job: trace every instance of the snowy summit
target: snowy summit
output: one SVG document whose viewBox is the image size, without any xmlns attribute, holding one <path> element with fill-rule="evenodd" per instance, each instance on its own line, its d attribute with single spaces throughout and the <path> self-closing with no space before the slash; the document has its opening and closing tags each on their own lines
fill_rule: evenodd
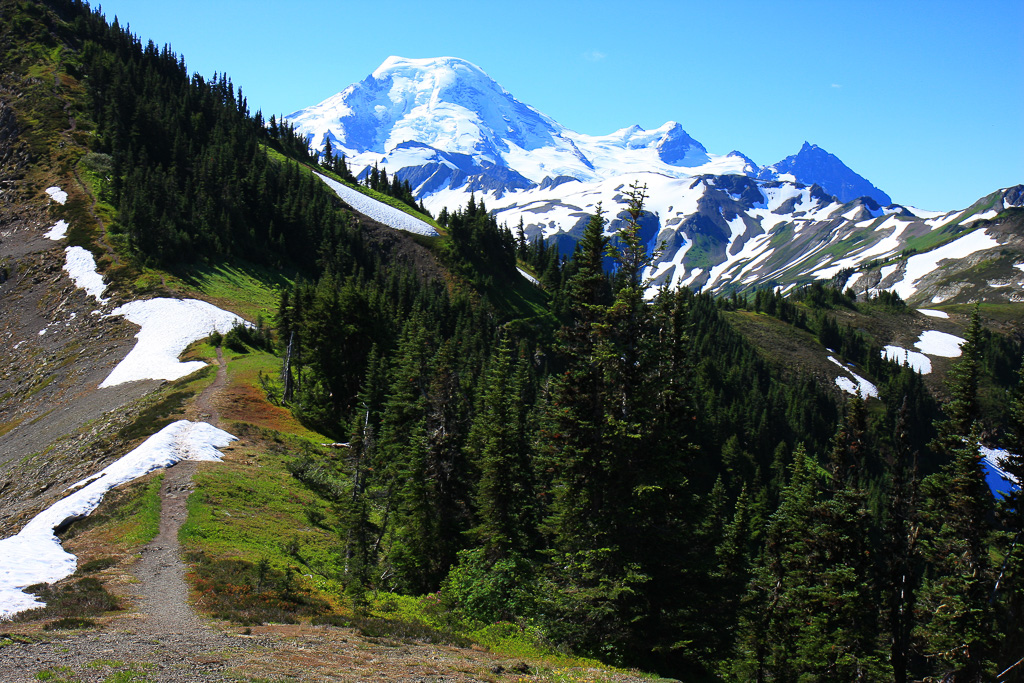
<svg viewBox="0 0 1024 683">
<path fill-rule="evenodd" d="M 705 172 L 750 172 L 748 159 L 740 155 L 712 156 L 675 121 L 649 132 L 635 125 L 604 136 L 589 136 L 572 131 L 527 104 L 520 102 L 476 65 L 455 57 L 413 59 L 390 56 L 370 76 L 316 105 L 286 116 L 317 150 L 330 141 L 335 154 L 344 153 L 356 174 L 377 162 L 392 171 L 411 168 L 420 169 L 410 181 L 419 195 L 458 185 L 467 177 L 496 171 L 506 187 L 521 188 L 562 176 L 585 181 L 598 180 L 638 170 L 690 175 L 703 166 Z"/>
</svg>

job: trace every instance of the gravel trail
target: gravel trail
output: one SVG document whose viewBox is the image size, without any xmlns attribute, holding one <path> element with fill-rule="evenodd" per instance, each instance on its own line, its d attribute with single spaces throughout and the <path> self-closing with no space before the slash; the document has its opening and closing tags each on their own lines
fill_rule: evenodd
<svg viewBox="0 0 1024 683">
<path fill-rule="evenodd" d="M 97 662 L 118 662 L 124 667 L 137 666 L 157 681 L 226 681 L 222 674 L 234 652 L 242 648 L 249 652 L 260 644 L 247 640 L 241 643 L 237 636 L 215 627 L 212 622 L 198 615 L 188 602 L 188 592 L 178 533 L 187 516 L 186 499 L 194 487 L 192 478 L 198 466 L 195 461 L 182 461 L 165 471 L 161 491 L 161 515 L 159 533 L 143 550 L 134 571 L 138 581 L 132 593 L 135 609 L 110 621 L 102 630 L 65 636 L 51 642 L 19 643 L 0 648 L 0 681 L 36 681 L 38 672 L 70 667 L 81 681 L 104 681 L 110 676 L 114 666 L 98 666 Z M 218 348 L 218 373 L 214 381 L 199 396 L 194 407 L 199 417 L 215 425 L 219 419 L 214 398 L 226 384 L 226 364 Z"/>
</svg>

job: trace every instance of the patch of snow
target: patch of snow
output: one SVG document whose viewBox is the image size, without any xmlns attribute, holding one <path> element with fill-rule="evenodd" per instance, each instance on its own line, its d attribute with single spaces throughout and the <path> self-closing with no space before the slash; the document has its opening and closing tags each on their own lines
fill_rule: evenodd
<svg viewBox="0 0 1024 683">
<path fill-rule="evenodd" d="M 982 456 L 985 471 L 986 481 L 994 494 L 1003 493 L 1009 493 L 1014 488 L 1020 486 L 1020 482 L 1011 473 L 1007 472 L 1003 466 L 1002 460 L 1012 455 L 1005 449 L 997 449 L 981 446 L 979 450 Z"/>
<path fill-rule="evenodd" d="M 867 380 L 853 372 L 836 358 L 829 356 L 828 359 L 837 365 L 845 372 L 852 376 L 853 380 L 840 376 L 835 379 L 836 385 L 845 392 L 855 395 L 858 395 L 865 400 L 869 397 L 877 398 L 879 396 L 877 387 Z"/>
<path fill-rule="evenodd" d="M 999 242 L 983 230 L 979 229 L 964 236 L 928 252 L 910 257 L 906 262 L 906 269 L 903 279 L 890 288 L 906 301 L 910 299 L 917 291 L 916 282 L 936 269 L 941 261 L 949 259 L 961 259 L 976 252 L 997 247 Z"/>
<path fill-rule="evenodd" d="M 110 315 L 121 315 L 142 328 L 136 335 L 138 343 L 99 386 L 103 388 L 137 380 L 150 379 L 174 380 L 188 375 L 207 364 L 201 361 L 179 362 L 178 357 L 188 345 L 211 334 L 215 330 L 225 335 L 236 324 L 245 322 L 242 318 L 203 301 L 192 299 L 181 300 L 165 298 L 129 302 L 113 310 Z"/>
<path fill-rule="evenodd" d="M 93 296 L 99 303 L 104 303 L 108 300 L 101 297 L 106 288 L 101 275 L 97 272 L 95 260 L 90 252 L 81 247 L 75 246 L 65 248 L 66 259 L 63 268 L 75 283 L 77 287 L 85 290 L 88 295 Z"/>
<path fill-rule="evenodd" d="M 847 377 L 839 376 L 834 379 L 836 384 L 842 391 L 854 395 L 858 394 L 858 388 L 857 384 Z"/>
<path fill-rule="evenodd" d="M 881 352 L 882 357 L 896 362 L 902 365 L 907 365 L 916 371 L 922 374 L 929 374 L 932 369 L 931 361 L 927 356 L 922 353 L 906 350 L 901 347 L 887 344 Z"/>
<path fill-rule="evenodd" d="M 998 215 L 998 211 L 991 209 L 990 210 L 982 213 L 971 216 L 961 221 L 961 225 L 965 225 L 980 220 L 987 220 L 993 218 Z"/>
<path fill-rule="evenodd" d="M 1016 484 L 1020 483 L 1015 476 L 1005 470 L 1001 461 L 1012 456 L 1007 449 L 990 448 L 985 446 L 980 446 L 979 449 L 983 457 L 992 468 L 1001 476 L 1011 483 Z"/>
<path fill-rule="evenodd" d="M 923 353 L 931 355 L 951 358 L 960 356 L 961 352 L 960 345 L 964 343 L 964 339 L 951 334 L 933 330 L 929 330 L 921 333 L 919 340 L 915 343 L 915 347 Z"/>
<path fill-rule="evenodd" d="M 540 285 L 539 280 L 534 277 L 520 267 L 517 267 L 518 272 L 530 282 L 536 285 Z"/>
<path fill-rule="evenodd" d="M 918 312 L 922 314 L 930 317 L 948 319 L 949 315 L 943 311 L 932 309 L 917 309 Z"/>
<path fill-rule="evenodd" d="M 59 204 L 64 205 L 68 197 L 67 193 L 56 186 L 53 186 L 46 189 L 45 191 L 53 201 Z"/>
<path fill-rule="evenodd" d="M 318 173 L 316 175 L 344 201 L 357 211 L 377 221 L 395 229 L 428 236 L 435 236 L 439 234 L 431 225 L 400 210 L 378 201 L 328 177 Z"/>
<path fill-rule="evenodd" d="M 932 217 L 925 221 L 926 225 L 933 229 L 940 227 L 955 220 L 963 214 L 963 210 L 960 211 L 942 214 Z M 923 212 L 917 211 L 919 215 L 925 213 Z"/>
<path fill-rule="evenodd" d="M 48 232 L 44 234 L 45 238 L 56 241 L 65 237 L 69 226 L 64 220 L 59 220 Z"/>
<path fill-rule="evenodd" d="M 165 427 L 132 451 L 100 472 L 70 488 L 82 487 L 49 507 L 34 518 L 16 535 L 0 541 L 0 620 L 18 612 L 42 606 L 40 600 L 20 589 L 38 583 L 51 583 L 71 575 L 76 570 L 77 558 L 62 548 L 53 530 L 67 521 L 90 514 L 99 504 L 107 491 L 161 467 L 166 467 L 183 460 L 220 460 L 220 454 L 216 449 L 227 445 L 237 437 L 208 424 L 180 420 Z"/>
<path fill-rule="evenodd" d="M 877 387 L 864 378 L 852 372 L 850 372 L 859 385 L 859 391 L 861 398 L 866 399 L 870 397 L 878 398 L 879 394 Z"/>
</svg>

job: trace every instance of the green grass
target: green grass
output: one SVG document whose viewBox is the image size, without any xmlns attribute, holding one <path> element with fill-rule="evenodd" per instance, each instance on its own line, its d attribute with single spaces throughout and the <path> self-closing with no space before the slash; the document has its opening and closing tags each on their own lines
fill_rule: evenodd
<svg viewBox="0 0 1024 683">
<path fill-rule="evenodd" d="M 109 491 L 97 509 L 87 517 L 72 524 L 60 534 L 61 541 L 66 541 L 87 533 L 106 540 L 113 545 L 126 550 L 142 546 L 152 540 L 159 532 L 160 504 L 159 492 L 163 477 L 163 473 L 156 473 L 121 486 Z M 105 556 L 82 564 L 76 572 L 76 576 L 97 573 L 117 563 L 111 556 Z M 118 550 L 111 550 L 115 555 Z"/>
<path fill-rule="evenodd" d="M 158 473 L 145 486 L 141 494 L 137 499 L 134 512 L 131 516 L 131 523 L 121 536 L 120 540 L 133 546 L 147 544 L 159 534 L 162 501 L 160 495 L 164 473 Z"/>
<path fill-rule="evenodd" d="M 145 406 L 139 413 L 133 422 L 119 430 L 117 437 L 130 440 L 149 437 L 164 427 L 180 418 L 183 414 L 184 407 L 187 401 L 200 392 L 216 378 L 216 366 L 208 365 L 189 375 L 170 383 L 148 398 Z"/>
<path fill-rule="evenodd" d="M 35 674 L 34 679 L 41 681 L 49 681 L 53 683 L 69 683 L 80 680 L 75 676 L 73 671 L 70 667 L 64 666 L 45 669 L 40 671 Z"/>
<path fill-rule="evenodd" d="M 90 680 L 99 680 L 103 683 L 146 683 L 154 680 L 150 671 L 155 668 L 153 664 L 146 663 L 140 664 L 129 664 L 115 660 L 98 659 L 85 664 L 77 673 L 72 667 L 66 666 L 53 667 L 42 670 L 35 674 L 35 678 L 40 681 L 49 681 L 53 683 L 69 683 L 81 681 L 80 675 Z M 101 680 L 96 678 L 97 673 L 104 676 Z"/>
<path fill-rule="evenodd" d="M 309 508 L 321 505 L 319 497 L 288 472 L 287 465 L 295 453 L 310 447 L 305 439 L 243 424 L 234 424 L 230 430 L 253 445 L 239 454 L 251 462 L 232 461 L 201 467 L 195 478 L 196 490 L 187 501 L 189 515 L 179 534 L 184 547 L 191 552 L 202 552 L 214 559 L 229 558 L 254 564 L 262 560 L 268 562 L 272 571 L 286 571 L 293 566 L 313 576 L 313 580 L 303 579 L 307 586 L 338 594 L 340 566 L 337 537 L 332 533 L 310 524 L 307 514 Z M 325 512 L 324 526 L 336 527 L 337 519 L 329 508 Z"/>
<path fill-rule="evenodd" d="M 269 321 L 276 315 L 282 290 L 292 287 L 296 276 L 292 273 L 287 273 L 241 262 L 230 264 L 196 266 L 178 275 L 183 283 L 216 304 L 234 311 L 249 321 L 254 321 L 259 317 Z"/>
</svg>

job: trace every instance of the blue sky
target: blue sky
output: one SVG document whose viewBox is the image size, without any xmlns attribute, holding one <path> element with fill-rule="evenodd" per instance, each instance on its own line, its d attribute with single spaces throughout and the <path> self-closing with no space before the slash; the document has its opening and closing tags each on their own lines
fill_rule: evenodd
<svg viewBox="0 0 1024 683">
<path fill-rule="evenodd" d="M 225 71 L 244 91 L 252 109 L 285 114 L 319 102 L 368 75 L 390 54 L 413 58 L 455 56 L 475 62 L 516 97 L 576 131 L 601 135 L 634 124 L 650 129 L 674 119 L 711 152 L 723 154 L 736 148 L 764 166 L 796 152 L 805 140 L 825 148 L 901 203 L 934 210 L 962 208 L 998 188 L 1024 183 L 1024 4 L 1021 0 L 838 2 L 827 0 L 776 2 L 733 0 L 729 3 L 641 0 L 627 2 L 535 0 L 502 3 L 434 1 L 212 0 L 107 0 L 101 5 L 109 20 L 115 15 L 137 34 L 184 55 L 189 68 L 206 76 Z"/>
</svg>

